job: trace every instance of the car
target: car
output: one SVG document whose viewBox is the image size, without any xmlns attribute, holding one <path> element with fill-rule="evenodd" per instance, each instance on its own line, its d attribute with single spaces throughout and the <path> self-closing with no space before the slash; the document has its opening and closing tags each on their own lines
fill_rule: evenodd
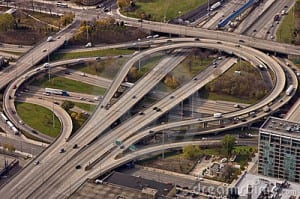
<svg viewBox="0 0 300 199">
<path fill-rule="evenodd" d="M 268 34 L 270 34 L 270 31 L 265 32 Z"/>
<path fill-rule="evenodd" d="M 192 80 L 196 80 L 195 81 L 199 79 L 196 77 Z"/>
<path fill-rule="evenodd" d="M 16 112 L 14 110 L 10 111 L 14 114 L 16 114 Z"/>
<path fill-rule="evenodd" d="M 15 85 L 14 84 L 13 89 L 16 89 L 17 87 L 17 85 Z"/>
<path fill-rule="evenodd" d="M 63 149 L 62 147 L 59 152 L 60 153 L 64 153 L 65 151 L 64 147 Z"/>
<path fill-rule="evenodd" d="M 36 162 L 35 160 L 33 164 L 35 165 L 39 165 L 40 161 L 38 160 L 36 160 Z"/>
<path fill-rule="evenodd" d="M 74 144 L 73 149 L 77 149 L 78 147 L 78 145 L 76 144 Z"/>
<path fill-rule="evenodd" d="M 240 39 L 239 42 L 241 43 L 245 43 L 245 41 Z"/>
<path fill-rule="evenodd" d="M 118 58 L 122 58 L 123 56 L 124 55 L 119 55 Z"/>
<path fill-rule="evenodd" d="M 193 39 L 196 41 L 197 41 L 201 40 L 198 38 Z"/>
<path fill-rule="evenodd" d="M 96 179 L 95 182 L 97 184 L 102 184 L 104 182 L 102 180 Z"/>
<path fill-rule="evenodd" d="M 173 94 L 171 97 L 170 95 L 170 99 L 174 99 L 174 98 Z"/>
<path fill-rule="evenodd" d="M 68 75 L 72 74 L 71 73 L 70 71 L 65 71 L 64 73 Z"/>
<path fill-rule="evenodd" d="M 96 57 L 96 61 L 100 61 L 101 59 L 101 57 Z"/>
<path fill-rule="evenodd" d="M 218 44 L 222 44 L 223 43 L 219 41 L 215 42 Z"/>
<path fill-rule="evenodd" d="M 24 125 L 24 122 L 21 120 L 19 120 L 19 123 L 22 125 Z"/>
<path fill-rule="evenodd" d="M 137 97 L 135 95 L 131 97 L 134 99 Z"/>
<path fill-rule="evenodd" d="M 156 109 L 157 112 L 161 112 L 162 110 L 159 108 Z"/>
<path fill-rule="evenodd" d="M 81 100 L 85 100 L 85 98 L 83 97 L 78 98 Z"/>
<path fill-rule="evenodd" d="M 77 169 L 81 169 L 81 165 L 76 165 L 75 168 Z"/>
<path fill-rule="evenodd" d="M 43 68 L 49 68 L 50 66 L 50 64 L 48 63 L 44 63 L 43 66 Z"/>
<path fill-rule="evenodd" d="M 53 102 L 54 104 L 59 105 L 59 102 L 55 102 L 57 101 Z"/>
<path fill-rule="evenodd" d="M 157 107 L 153 107 L 153 110 L 157 110 L 159 108 Z"/>
<path fill-rule="evenodd" d="M 37 134 L 39 133 L 35 130 L 30 130 L 33 132 L 31 133 Z"/>
<path fill-rule="evenodd" d="M 144 112 L 139 112 L 138 114 L 140 115 L 144 115 Z"/>
<path fill-rule="evenodd" d="M 43 49 L 42 52 L 46 52 L 47 50 L 48 49 Z"/>
<path fill-rule="evenodd" d="M 103 8 L 104 13 L 105 12 L 109 12 L 109 8 Z"/>
<path fill-rule="evenodd" d="M 38 98 L 39 99 L 43 99 L 40 95 Z"/>
</svg>

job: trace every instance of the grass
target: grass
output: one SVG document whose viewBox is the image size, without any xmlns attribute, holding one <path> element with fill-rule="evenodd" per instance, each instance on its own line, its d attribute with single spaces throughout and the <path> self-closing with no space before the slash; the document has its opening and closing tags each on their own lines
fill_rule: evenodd
<svg viewBox="0 0 300 199">
<path fill-rule="evenodd" d="M 141 17 L 135 13 L 146 13 L 146 15 L 151 15 L 151 20 L 156 21 L 165 22 L 163 21 L 168 21 L 188 12 L 194 9 L 203 4 L 207 4 L 207 0 L 185 0 L 183 4 L 181 0 L 154 0 L 150 1 L 138 1 L 137 0 L 136 5 L 138 9 L 133 13 L 134 12 L 123 12 L 123 14 L 127 14 L 132 17 L 140 18 Z"/>
<path fill-rule="evenodd" d="M 98 62 L 90 62 L 83 65 L 78 65 L 74 67 L 73 68 L 85 73 L 95 75 L 101 76 L 106 78 L 113 79 L 115 75 L 116 75 L 120 68 L 126 61 L 128 59 L 123 58 L 117 59 L 110 58 L 112 59 L 108 59 L 102 60 Z"/>
<path fill-rule="evenodd" d="M 253 104 L 258 100 L 252 99 L 244 99 L 236 97 L 229 95 L 221 94 L 210 92 L 204 89 L 202 89 L 199 94 L 200 96 L 200 98 L 212 100 L 218 100 L 234 102 L 240 103 Z"/>
<path fill-rule="evenodd" d="M 293 34 L 295 27 L 295 18 L 293 15 L 293 10 L 290 10 L 286 16 L 284 18 L 282 22 L 281 22 L 279 27 L 276 33 L 276 40 L 280 42 L 289 43 L 289 44 L 293 43 L 294 39 L 294 35 Z"/>
<path fill-rule="evenodd" d="M 190 80 L 196 75 L 207 68 L 207 66 L 211 64 L 214 59 L 215 58 L 206 57 L 208 58 L 201 58 L 197 56 L 188 56 L 184 61 L 179 64 L 172 72 L 172 73 L 180 83 L 184 83 L 185 81 Z"/>
<path fill-rule="evenodd" d="M 253 104 L 257 102 L 258 100 L 259 99 L 251 98 L 243 98 L 232 96 L 234 95 L 221 94 L 214 92 L 209 92 L 206 88 L 201 89 L 200 93 L 199 93 L 201 98 L 205 99 L 214 100 L 218 100 L 234 102 L 239 103 Z M 242 75 L 244 72 L 244 71 L 248 73 L 254 74 L 254 76 L 259 79 L 260 81 L 261 77 L 258 70 L 255 68 L 248 62 L 242 60 L 235 64 L 223 74 L 222 75 L 220 78 L 227 75 L 228 74 L 233 74 L 235 70 L 236 71 L 241 71 Z M 208 83 L 210 84 L 214 84 L 214 80 L 213 82 Z"/>
<path fill-rule="evenodd" d="M 19 116 L 21 117 L 24 122 L 25 123 L 42 133 L 43 133 L 52 137 L 57 137 L 61 131 L 61 124 L 59 120 L 55 115 L 54 120 L 55 127 L 53 129 L 52 113 L 51 111 L 43 107 L 34 104 L 18 102 L 16 104 L 16 108 Z"/>
<path fill-rule="evenodd" d="M 44 88 L 48 87 L 53 88 L 65 90 L 73 92 L 83 93 L 90 94 L 102 95 L 105 93 L 106 89 L 99 87 L 94 86 L 84 83 L 78 81 L 72 80 L 66 78 L 54 76 L 52 76 L 52 78 L 49 83 L 47 76 L 46 74 L 42 79 L 37 79 L 32 82 L 32 85 L 37 86 Z"/>
<path fill-rule="evenodd" d="M 106 49 L 104 50 L 100 50 L 81 52 L 62 53 L 57 52 L 52 55 L 51 56 L 51 60 L 53 61 L 71 59 L 81 58 L 90 57 L 106 56 L 123 55 L 131 54 L 135 51 L 134 50 L 122 49 Z"/>
<path fill-rule="evenodd" d="M 8 53 L 11 54 L 15 55 L 20 56 L 24 54 L 23 52 L 17 52 L 4 50 L 0 50 L 0 52 Z"/>
<path fill-rule="evenodd" d="M 96 105 L 93 105 L 84 103 L 74 102 L 74 105 L 77 107 L 86 111 L 92 112 L 96 109 Z"/>
</svg>

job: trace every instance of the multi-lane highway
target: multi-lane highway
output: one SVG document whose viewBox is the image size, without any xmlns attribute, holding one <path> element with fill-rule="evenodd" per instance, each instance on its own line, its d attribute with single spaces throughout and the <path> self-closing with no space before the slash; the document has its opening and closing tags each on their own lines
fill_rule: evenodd
<svg viewBox="0 0 300 199">
<path fill-rule="evenodd" d="M 187 36 L 203 38 L 220 40 L 221 41 L 226 41 L 236 43 L 241 43 L 245 45 L 264 50 L 283 53 L 285 54 L 300 55 L 300 47 L 293 45 L 285 44 L 273 41 L 269 41 L 265 40 L 238 34 L 234 33 L 212 30 L 202 29 L 191 27 L 183 26 L 172 24 L 165 24 L 158 22 L 148 21 L 144 20 L 140 22 L 136 19 L 130 18 L 123 16 L 118 12 L 116 12 L 120 19 L 125 21 L 127 26 L 141 27 L 141 28 L 158 32 L 168 33 Z"/>
<path fill-rule="evenodd" d="M 275 42 L 265 41 L 237 35 L 233 33 L 216 32 L 192 28 L 146 21 L 126 20 L 128 24 L 162 32 L 217 39 L 218 41 L 203 40 L 200 42 L 182 43 L 163 46 L 140 53 L 131 59 L 124 65 L 111 85 L 104 98 L 94 114 L 83 128 L 71 139 L 66 142 L 65 137 L 61 137 L 37 158 L 41 163 L 37 165 L 30 164 L 4 187 L 0 191 L 1 195 L 6 198 L 62 198 L 71 193 L 88 178 L 96 176 L 100 172 L 113 168 L 125 162 L 136 158 L 144 154 L 153 152 L 167 148 L 178 147 L 188 143 L 180 143 L 168 144 L 138 151 L 116 160 L 114 156 L 123 151 L 113 144 L 117 140 L 125 142 L 133 138 L 130 143 L 134 143 L 143 137 L 136 133 L 154 121 L 160 116 L 166 113 L 183 100 L 191 95 L 210 81 L 220 75 L 230 67 L 233 62 L 228 62 L 216 68 L 211 66 L 196 76 L 192 80 L 158 102 L 111 130 L 110 126 L 125 113 L 156 85 L 156 84 L 184 58 L 184 51 L 174 52 L 168 57 L 163 60 L 114 103 L 110 101 L 123 81 L 131 66 L 144 56 L 148 54 L 163 50 L 168 50 L 176 48 L 188 48 L 195 47 L 215 49 L 219 49 L 239 56 L 256 66 L 263 61 L 276 75 L 276 83 L 271 93 L 260 102 L 245 109 L 230 113 L 224 114 L 222 120 L 231 119 L 238 116 L 248 115 L 253 111 L 258 111 L 257 118 L 268 114 L 260 111 L 263 107 L 272 103 L 271 112 L 288 101 L 291 96 L 284 96 L 282 101 L 278 99 L 283 90 L 286 81 L 284 71 L 272 58 L 258 51 L 242 45 L 237 47 L 235 42 L 262 49 L 299 55 L 299 48 L 295 46 L 279 44 Z M 199 124 L 212 121 L 220 121 L 220 119 L 210 117 L 202 120 L 192 120 L 179 122 L 175 124 L 165 124 L 166 129 L 183 125 Z M 79 164 L 84 169 L 91 164 L 94 166 L 91 170 L 75 169 Z M 231 128 L 242 124 L 230 124 L 223 129 Z M 64 153 L 57 152 L 63 147 L 67 151 Z M 255 121 L 254 117 L 247 122 Z M 7 81 L 13 79 L 9 76 Z M 75 143 L 80 148 L 74 147 Z"/>
<path fill-rule="evenodd" d="M 155 107 L 150 107 L 150 108 L 144 111 L 144 113 L 147 117 L 147 119 L 145 119 L 144 115 L 140 115 L 136 116 L 137 120 L 136 123 L 129 122 L 131 121 L 131 120 L 117 128 L 116 130 L 112 132 L 116 136 L 112 136 L 111 132 L 110 134 L 109 132 L 110 137 L 108 139 L 104 134 L 102 138 L 103 139 L 100 139 L 94 143 L 87 147 L 86 145 L 84 152 L 85 153 L 79 154 L 76 157 L 72 155 L 74 155 L 74 151 L 71 146 L 75 143 L 79 142 L 79 144 L 82 143 L 83 146 L 87 141 L 86 139 L 83 143 L 84 138 L 79 133 L 79 136 L 75 136 L 65 147 L 67 148 L 67 152 L 69 156 L 74 157 L 72 160 L 73 164 L 72 165 L 67 167 L 69 169 L 65 169 L 61 168 L 60 170 L 64 171 L 68 170 L 69 171 L 68 175 L 72 176 L 72 172 L 74 176 L 72 178 L 76 178 L 76 170 L 73 168 L 78 164 L 83 163 L 84 165 L 82 166 L 87 166 L 89 161 L 93 159 L 94 153 L 98 153 L 100 157 L 100 155 L 107 150 L 109 151 L 113 146 L 113 144 L 112 144 L 114 140 L 120 138 L 121 140 L 131 135 L 142 127 L 144 126 L 156 118 L 160 115 L 167 111 L 172 107 L 179 103 L 181 99 L 182 100 L 189 95 L 194 92 L 207 82 L 210 80 L 206 77 L 210 77 L 209 75 L 204 72 L 202 78 L 198 77 L 190 82 L 194 82 L 189 85 L 193 87 L 191 88 L 185 88 L 178 91 L 181 95 L 177 96 L 176 91 L 171 95 L 175 97 L 171 99 L 170 95 L 164 99 L 167 101 L 162 100 L 155 105 L 156 106 L 162 111 L 156 111 L 152 109 Z M 252 59 L 248 61 L 254 62 L 254 64 L 258 62 L 255 57 L 251 54 L 255 53 L 259 54 L 255 56 L 261 56 L 257 51 L 253 52 L 249 49 L 245 47 L 245 51 L 249 50 L 251 52 L 247 53 L 244 53 L 239 50 L 241 49 L 236 48 L 234 44 L 228 44 L 227 48 L 222 45 L 214 43 L 210 44 L 209 45 L 209 42 L 204 44 L 199 43 L 198 45 L 189 43 L 190 44 L 174 44 L 173 46 L 167 47 L 162 48 L 162 49 L 167 48 L 165 49 L 171 48 L 169 49 L 176 47 L 180 48 L 181 47 L 197 47 L 210 46 L 210 48 L 223 48 L 224 50 L 233 52 L 237 54 L 241 53 L 244 58 L 248 60 L 247 56 L 252 57 L 250 58 Z M 270 58 L 266 62 L 270 65 L 269 67 L 273 69 L 279 77 L 277 82 L 282 83 L 283 80 L 284 82 L 284 77 L 280 76 L 281 72 L 280 69 L 276 69 L 277 65 L 274 66 Z M 109 110 L 106 110 L 108 115 L 110 109 L 111 109 L 111 112 L 116 112 L 120 110 L 115 109 L 121 105 L 117 105 L 119 101 L 123 101 L 121 99 L 125 98 L 126 97 L 121 97 Z M 56 166 L 52 165 L 50 170 L 46 170 L 50 173 L 46 175 L 48 176 L 52 176 L 51 173 L 55 171 L 60 167 L 56 161 L 52 161 Z M 51 180 L 54 184 L 53 186 L 57 189 L 57 185 L 61 186 L 64 180 L 63 179 L 57 179 L 57 177 L 61 178 L 61 176 L 53 177 L 55 180 L 56 184 L 55 182 Z M 100 125 L 104 126 L 100 124 L 97 129 L 96 127 L 93 136 L 91 133 L 92 128 L 91 130 L 86 132 L 90 132 L 88 136 L 86 137 L 92 137 L 96 136 L 100 133 L 99 129 Z M 31 190 L 25 187 L 23 188 L 25 189 L 19 190 L 19 193 L 27 194 L 34 190 L 31 189 Z M 212 74 L 211 78 L 215 78 L 216 76 L 214 75 L 220 75 L 218 74 L 214 74 L 216 71 L 213 70 L 213 68 L 210 68 L 211 76 Z M 44 188 L 40 187 L 40 188 L 35 187 L 36 185 L 31 184 L 33 188 L 38 190 L 33 194 L 36 194 Z M 41 159 L 41 162 L 49 167 L 48 163 L 50 161 L 46 159 L 45 161 Z M 218 73 L 223 72 L 219 70 L 221 69 L 217 69 Z M 195 87 L 195 83 L 200 87 L 196 88 Z M 121 136 L 124 132 L 128 132 L 122 136 Z M 131 97 L 130 99 L 130 97 L 126 99 L 129 100 L 133 98 Z M 56 155 L 57 156 L 53 159 L 60 158 Z M 85 176 L 83 171 L 81 175 Z M 280 90 L 283 90 L 279 88 L 281 87 L 276 87 Z M 126 94 L 130 92 L 131 89 L 130 89 Z M 189 94 L 184 92 L 189 91 Z M 273 93 L 273 95 L 274 95 L 279 93 Z M 121 129 L 125 127 L 127 130 L 123 129 Z M 39 167 L 34 168 L 38 170 Z M 30 179 L 26 177 L 29 181 L 31 181 Z M 81 142 L 77 139 L 79 139 L 80 137 Z M 274 96 L 270 97 L 274 99 Z M 248 110 L 246 111 L 251 111 L 252 109 Z M 114 121 L 112 119 L 110 123 Z M 96 126 L 97 128 L 97 124 L 93 124 Z M 59 175 L 64 175 L 60 173 L 61 174 L 56 174 Z M 38 184 L 40 183 L 38 182 L 34 182 Z M 62 163 L 60 159 L 61 164 L 63 164 L 63 161 Z M 98 148 L 100 147 L 98 146 L 104 146 L 102 147 Z M 131 96 L 134 94 L 130 94 Z M 104 127 L 102 131 L 105 129 Z M 11 189 L 15 189 L 13 188 L 11 187 Z M 96 123 L 99 123 L 99 119 L 98 122 Z M 121 137 L 126 136 L 123 138 Z M 24 173 L 26 173 L 25 170 Z M 49 183 L 48 186 L 50 186 Z M 139 59 L 138 57 L 137 60 Z M 138 85 L 140 84 L 135 84 Z M 264 102 L 267 103 L 269 102 Z M 100 151 L 98 152 L 95 151 Z"/>
</svg>

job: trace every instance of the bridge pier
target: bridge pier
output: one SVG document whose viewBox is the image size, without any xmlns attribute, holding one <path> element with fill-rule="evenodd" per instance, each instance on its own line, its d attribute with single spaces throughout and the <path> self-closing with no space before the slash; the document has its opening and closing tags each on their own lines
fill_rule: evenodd
<svg viewBox="0 0 300 199">
<path fill-rule="evenodd" d="M 203 128 L 207 128 L 207 122 L 204 122 L 203 124 Z"/>
</svg>

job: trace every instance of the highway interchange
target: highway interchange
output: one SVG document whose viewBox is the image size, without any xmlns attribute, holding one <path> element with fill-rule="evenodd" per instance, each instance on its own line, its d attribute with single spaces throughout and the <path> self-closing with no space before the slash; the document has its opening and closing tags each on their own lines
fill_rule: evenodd
<svg viewBox="0 0 300 199">
<path fill-rule="evenodd" d="M 294 72 L 284 66 L 286 71 L 272 57 L 250 47 L 254 47 L 265 50 L 300 55 L 299 46 L 286 45 L 245 36 L 239 36 L 234 33 L 207 30 L 190 27 L 152 22 L 143 21 L 142 23 L 135 20 L 121 17 L 129 25 L 157 31 L 190 36 L 200 38 L 200 42 L 192 38 L 172 39 L 172 44 L 161 46 L 140 52 L 131 58 L 121 69 L 113 81 L 96 110 L 84 127 L 69 139 L 70 130 L 66 131 L 40 155 L 35 159 L 41 161 L 40 165 L 29 164 L 0 191 L 1 195 L 7 198 L 63 198 L 70 194 L 89 178 L 94 178 L 98 175 L 143 155 L 169 148 L 174 148 L 191 144 L 202 144 L 202 141 L 171 143 L 158 146 L 154 146 L 126 154 L 123 158 L 115 159 L 118 154 L 151 133 L 186 125 L 196 124 L 206 126 L 199 134 L 214 133 L 246 124 L 244 122 L 232 123 L 233 119 L 240 116 L 247 117 L 247 123 L 250 123 L 269 114 L 261 110 L 267 105 L 271 107 L 271 112 L 275 111 L 290 100 L 291 96 L 282 96 L 287 81 L 285 71 L 293 78 L 291 83 L 297 88 L 298 82 Z M 108 127 L 125 113 L 145 95 L 184 58 L 187 49 L 192 47 L 216 49 L 241 57 L 256 66 L 264 62 L 276 76 L 276 81 L 271 93 L 261 101 L 254 105 L 240 110 L 224 114 L 222 120 L 211 117 L 187 120 L 165 124 L 143 130 L 146 126 L 190 96 L 206 84 L 223 73 L 235 62 L 234 58 L 225 60 L 215 69 L 212 65 L 200 73 L 187 83 L 145 110 L 111 130 Z M 0 81 L 2 87 L 16 77 L 20 77 L 6 87 L 5 104 L 14 107 L 13 100 L 9 100 L 9 95 L 14 96 L 15 92 L 14 85 L 20 85 L 24 79 L 23 73 L 48 55 L 41 53 L 44 48 L 51 52 L 63 44 L 63 39 L 58 39 L 51 43 L 43 42 L 19 59 L 14 70 L 6 74 Z M 183 50 L 174 50 L 172 54 L 165 58 L 131 88 L 126 91 L 116 102 L 112 103 L 112 98 L 122 83 L 132 65 L 143 57 L 156 52 L 171 49 L 185 49 Z M 77 21 L 70 27 L 58 34 L 56 38 L 70 38 L 76 27 Z M 210 128 L 209 124 L 219 123 L 226 125 L 221 128 Z M 117 140 L 123 141 L 124 149 L 119 148 L 113 143 Z M 249 117 L 249 112 L 256 111 L 257 118 Z M 31 75 L 39 71 L 34 69 L 26 74 Z M 61 148 L 67 151 L 63 154 L 58 153 Z M 79 149 L 72 149 L 75 144 L 79 145 Z M 83 168 L 79 170 L 75 169 L 78 164 Z M 11 111 L 5 111 L 13 119 Z"/>
</svg>

